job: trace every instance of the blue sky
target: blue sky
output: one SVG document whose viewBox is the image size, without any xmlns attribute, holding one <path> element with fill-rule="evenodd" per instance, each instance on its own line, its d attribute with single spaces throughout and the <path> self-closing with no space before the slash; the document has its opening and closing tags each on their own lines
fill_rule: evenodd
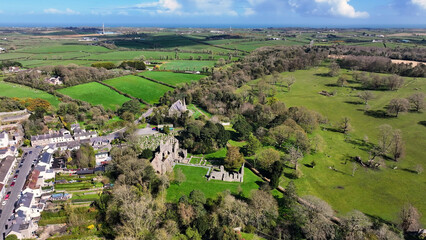
<svg viewBox="0 0 426 240">
<path fill-rule="evenodd" d="M 426 27 L 426 0 L 120 0 L 71 0 L 67 1 L 55 0 L 28 0 L 10 1 L 0 0 L 0 25 L 15 26 L 76 26 L 80 25 L 91 26 L 100 26 L 103 22 L 108 26 L 247 26 L 302 26 L 323 27 L 346 26 L 395 27 Z"/>
</svg>

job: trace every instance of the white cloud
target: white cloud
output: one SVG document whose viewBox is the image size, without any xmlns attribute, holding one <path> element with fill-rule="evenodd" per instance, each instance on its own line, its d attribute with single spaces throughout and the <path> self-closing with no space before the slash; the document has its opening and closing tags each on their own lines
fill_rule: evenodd
<svg viewBox="0 0 426 240">
<path fill-rule="evenodd" d="M 68 8 L 64 10 L 61 10 L 53 8 L 47 8 L 49 9 L 44 9 L 44 13 L 51 14 L 56 14 L 73 15 L 77 15 L 80 13 L 78 12 Z"/>
<path fill-rule="evenodd" d="M 315 0 L 315 2 L 320 3 L 324 3 L 329 5 L 329 12 L 333 15 L 346 17 L 353 18 L 364 18 L 369 16 L 370 15 L 366 12 L 362 12 L 356 11 L 354 7 L 349 4 L 349 0 Z"/>
<path fill-rule="evenodd" d="M 129 8 L 134 8 L 142 10 L 155 10 L 160 13 L 169 12 L 175 12 L 181 8 L 183 6 L 176 0 L 161 0 L 154 2 L 150 2 L 137 4 L 134 6 Z"/>
<path fill-rule="evenodd" d="M 256 14 L 256 12 L 251 8 L 245 8 L 244 13 L 245 16 L 248 16 Z"/>
<path fill-rule="evenodd" d="M 426 0 L 411 0 L 411 3 L 420 7 L 424 10 L 426 10 Z"/>
<path fill-rule="evenodd" d="M 294 11 L 299 12 L 305 15 L 309 15 L 326 16 L 330 15 L 335 16 L 351 18 L 365 18 L 370 16 L 367 12 L 358 11 L 357 12 L 353 6 L 349 4 L 349 0 L 288 0 L 289 7 Z"/>
</svg>

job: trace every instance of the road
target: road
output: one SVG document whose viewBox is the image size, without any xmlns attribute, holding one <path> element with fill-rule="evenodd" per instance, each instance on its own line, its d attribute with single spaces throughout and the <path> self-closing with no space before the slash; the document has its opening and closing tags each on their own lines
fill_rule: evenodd
<svg viewBox="0 0 426 240">
<path fill-rule="evenodd" d="M 5 192 L 11 191 L 10 197 L 5 206 L 1 206 L 2 211 L 0 219 L 0 230 L 2 234 L 0 239 L 4 239 L 5 234 L 10 228 L 10 221 L 8 220 L 11 216 L 14 208 L 15 208 L 14 204 L 20 195 L 29 173 L 31 169 L 32 162 L 37 159 L 42 149 L 38 148 L 29 148 L 24 150 L 23 157 L 24 158 L 16 160 L 20 162 L 24 160 L 22 167 L 18 168 L 19 172 L 18 176 L 15 182 L 15 186 L 11 187 L 10 186 L 11 181 L 9 181 L 8 187 Z M 11 177 L 12 179 L 15 174 L 15 171 L 12 172 Z M 5 228 L 7 224 L 7 229 Z M 27 153 L 27 155 L 24 154 Z"/>
</svg>

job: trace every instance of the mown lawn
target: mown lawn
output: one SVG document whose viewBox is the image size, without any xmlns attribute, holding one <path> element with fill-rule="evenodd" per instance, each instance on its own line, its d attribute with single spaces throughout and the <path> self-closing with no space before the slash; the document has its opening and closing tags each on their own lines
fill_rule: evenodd
<svg viewBox="0 0 426 240">
<path fill-rule="evenodd" d="M 46 100 L 51 104 L 54 106 L 58 106 L 59 102 L 58 98 L 50 94 L 43 91 L 24 86 L 16 84 L 4 82 L 1 77 L 0 80 L 0 96 L 10 97 L 25 98 L 38 98 Z"/>
<path fill-rule="evenodd" d="M 324 153 L 306 156 L 300 164 L 304 176 L 295 181 L 299 194 L 304 195 L 316 195 L 329 203 L 342 215 L 356 208 L 365 213 L 382 218 L 389 221 L 395 221 L 399 211 L 404 204 L 410 202 L 423 213 L 422 222 L 426 224 L 426 191 L 420 190 L 426 188 L 426 174 L 412 173 L 418 163 L 426 167 L 426 154 L 425 149 L 426 143 L 425 126 L 419 123 L 426 119 L 426 112 L 420 113 L 411 112 L 402 114 L 397 118 L 385 118 L 364 113 L 365 107 L 357 97 L 359 84 L 351 83 L 346 87 L 334 86 L 338 77 L 326 77 L 322 75 L 327 72 L 328 68 L 321 67 L 308 70 L 303 70 L 290 73 L 283 73 L 284 76 L 292 75 L 296 76 L 296 82 L 289 93 L 286 88 L 276 87 L 277 91 L 276 97 L 286 103 L 287 107 L 296 106 L 303 106 L 320 113 L 329 119 L 328 127 L 336 127 L 340 119 L 345 116 L 350 118 L 354 131 L 350 135 L 351 141 L 344 141 L 343 134 L 330 131 L 318 130 L 311 135 L 320 134 L 326 143 Z M 366 169 L 359 166 L 355 176 L 351 176 L 353 164 L 349 159 L 355 156 L 360 156 L 365 162 L 368 158 L 368 153 L 360 143 L 363 138 L 368 137 L 368 141 L 377 144 L 378 127 L 383 124 L 389 124 L 394 128 L 402 131 L 406 149 L 406 156 L 399 162 L 385 160 L 387 167 L 381 170 Z M 370 111 L 386 111 L 385 107 L 392 98 L 405 98 L 416 92 L 426 93 L 426 83 L 424 78 L 405 78 L 405 85 L 397 91 L 373 91 L 375 98 L 369 101 Z M 336 95 L 328 98 L 317 93 L 323 90 L 331 92 L 336 91 Z M 307 167 L 314 159 L 316 163 L 316 168 Z M 351 80 L 350 72 L 342 69 L 341 74 L 347 74 Z M 283 182 L 284 186 L 288 183 L 289 179 L 285 178 Z M 333 165 L 338 171 L 330 170 Z M 395 170 L 390 167 L 397 166 Z"/>
<path fill-rule="evenodd" d="M 238 186 L 240 186 L 243 191 L 243 197 L 250 197 L 250 192 L 255 189 L 258 189 L 260 184 L 263 181 L 247 168 L 245 168 L 244 177 L 244 183 L 227 182 L 216 180 L 207 181 L 206 175 L 208 170 L 206 168 L 177 165 L 174 170 L 181 169 L 186 177 L 186 181 L 179 185 L 171 184 L 167 191 L 167 201 L 172 202 L 177 201 L 180 197 L 184 195 L 188 195 L 192 190 L 197 189 L 203 192 L 207 198 L 212 198 L 216 197 L 217 193 L 222 192 L 228 190 L 235 194 L 237 193 Z"/>
<path fill-rule="evenodd" d="M 122 105 L 125 102 L 130 100 L 130 99 L 120 94 L 101 84 L 94 82 L 79 85 L 67 88 L 58 90 L 61 93 L 69 96 L 72 98 L 77 99 L 88 102 L 94 105 L 102 105 L 108 109 L 115 109 Z"/>
<path fill-rule="evenodd" d="M 173 90 L 171 88 L 166 86 L 155 82 L 144 79 L 138 76 L 129 75 L 121 77 L 112 79 L 104 80 L 105 83 L 114 87 L 121 91 L 126 93 L 134 97 L 140 98 L 152 104 L 158 102 L 160 98 L 164 95 L 165 92 Z"/>
<path fill-rule="evenodd" d="M 173 73 L 175 72 L 161 72 L 151 71 L 149 72 L 145 72 L 141 73 L 141 75 L 161 82 L 169 84 L 173 86 L 184 85 L 182 84 L 189 83 L 195 81 L 197 81 L 206 76 L 203 75 L 195 74 Z"/>
</svg>

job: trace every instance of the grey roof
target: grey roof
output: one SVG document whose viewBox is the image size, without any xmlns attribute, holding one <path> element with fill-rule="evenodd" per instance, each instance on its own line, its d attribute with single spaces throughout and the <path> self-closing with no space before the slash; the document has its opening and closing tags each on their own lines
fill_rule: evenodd
<svg viewBox="0 0 426 240">
<path fill-rule="evenodd" d="M 5 132 L 1 132 L 0 134 L 0 138 L 5 138 L 6 137 L 6 133 Z"/>
<path fill-rule="evenodd" d="M 20 198 L 19 205 L 22 206 L 29 208 L 32 200 L 33 200 L 34 194 L 29 192 L 26 193 Z"/>
<path fill-rule="evenodd" d="M 44 163 L 49 164 L 52 158 L 52 155 L 50 153 L 46 152 L 44 152 L 41 157 L 41 160 L 40 161 Z"/>
<path fill-rule="evenodd" d="M 35 169 L 41 172 L 45 171 L 46 166 L 36 166 Z"/>
<path fill-rule="evenodd" d="M 94 131 L 87 131 L 89 132 L 84 131 L 80 131 L 75 133 L 74 134 L 75 137 L 79 137 L 88 136 L 94 135 L 98 134 Z"/>
<path fill-rule="evenodd" d="M 15 158 L 16 157 L 11 156 L 7 156 L 6 158 L 1 161 L 0 166 L 0 181 L 4 181 L 8 172 L 11 167 L 13 162 L 14 162 Z"/>
</svg>

